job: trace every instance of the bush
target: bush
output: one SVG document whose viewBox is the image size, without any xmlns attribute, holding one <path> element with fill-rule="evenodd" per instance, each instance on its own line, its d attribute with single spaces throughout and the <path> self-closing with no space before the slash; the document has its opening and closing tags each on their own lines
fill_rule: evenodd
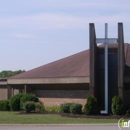
<svg viewBox="0 0 130 130">
<path fill-rule="evenodd" d="M 111 107 L 113 115 L 121 115 L 123 112 L 123 105 L 122 100 L 120 96 L 114 96 L 112 99 L 112 103 Z"/>
<path fill-rule="evenodd" d="M 26 93 L 28 94 L 23 94 L 23 95 L 20 100 L 20 108 L 23 109 L 23 103 L 27 101 L 31 101 L 38 102 L 38 99 L 34 94 L 30 93 Z"/>
<path fill-rule="evenodd" d="M 84 107 L 84 113 L 87 115 L 93 115 L 98 114 L 98 111 L 97 100 L 94 96 L 88 95 L 87 100 L 87 102 Z"/>
<path fill-rule="evenodd" d="M 126 116 L 130 116 L 130 110 L 127 110 L 126 112 Z"/>
<path fill-rule="evenodd" d="M 44 105 L 39 102 L 36 102 L 35 105 L 35 111 L 40 112 L 45 110 L 45 109 Z"/>
<path fill-rule="evenodd" d="M 35 110 L 35 102 L 31 101 L 28 101 L 23 104 L 23 108 L 26 113 L 30 113 L 30 112 Z"/>
<path fill-rule="evenodd" d="M 81 114 L 82 112 L 82 105 L 77 103 L 75 103 L 71 105 L 70 108 L 70 112 L 76 114 Z"/>
<path fill-rule="evenodd" d="M 70 106 L 74 103 L 63 103 L 65 104 L 61 104 L 60 107 L 61 112 L 66 113 L 70 113 Z"/>
<path fill-rule="evenodd" d="M 22 94 L 16 94 L 18 95 L 14 95 L 14 96 L 10 98 L 9 102 L 10 108 L 13 112 L 14 111 L 20 110 L 20 99 L 22 96 Z"/>
<path fill-rule="evenodd" d="M 0 111 L 6 111 L 10 110 L 9 103 L 9 101 L 7 100 L 4 100 L 0 101 Z"/>
</svg>

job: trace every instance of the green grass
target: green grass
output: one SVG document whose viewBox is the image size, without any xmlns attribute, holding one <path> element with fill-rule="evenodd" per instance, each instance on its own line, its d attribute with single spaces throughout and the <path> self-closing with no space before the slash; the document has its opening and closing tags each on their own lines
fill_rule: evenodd
<svg viewBox="0 0 130 130">
<path fill-rule="evenodd" d="M 60 107 L 58 106 L 52 106 L 50 107 L 45 107 L 45 111 L 52 112 L 60 112 Z"/>
<path fill-rule="evenodd" d="M 60 115 L 56 114 L 18 114 L 18 112 L 2 112 L 1 110 L 0 115 L 0 124 L 80 124 L 101 123 L 117 123 L 118 121 L 118 119 L 100 119 L 84 118 L 73 118 L 61 117 Z"/>
</svg>

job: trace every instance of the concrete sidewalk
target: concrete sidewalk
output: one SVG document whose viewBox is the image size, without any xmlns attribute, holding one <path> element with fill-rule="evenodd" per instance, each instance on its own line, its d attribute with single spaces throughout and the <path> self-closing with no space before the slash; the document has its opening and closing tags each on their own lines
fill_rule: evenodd
<svg viewBox="0 0 130 130">
<path fill-rule="evenodd" d="M 12 125 L 8 124 L 3 125 L 5 124 L 1 125 L 0 126 L 0 130 L 119 130 L 118 125 L 116 124 L 82 124 L 84 125 L 80 124 L 69 124 L 63 125 L 65 124 L 57 125 L 58 124 L 54 125 L 56 124 L 47 125 L 41 124 L 37 125 L 33 124 L 26 124 L 24 125 L 20 124 L 22 125 L 18 124 L 19 125 L 11 124 Z"/>
</svg>

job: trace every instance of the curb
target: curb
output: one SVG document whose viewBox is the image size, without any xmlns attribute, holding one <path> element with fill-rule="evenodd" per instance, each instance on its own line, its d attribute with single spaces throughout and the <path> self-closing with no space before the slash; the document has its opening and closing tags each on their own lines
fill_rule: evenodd
<svg viewBox="0 0 130 130">
<path fill-rule="evenodd" d="M 112 125 L 113 126 L 117 125 L 117 123 L 109 123 L 111 124 L 107 123 L 109 124 L 0 124 L 0 126 L 22 126 L 20 125 L 25 126 L 76 126 L 74 125 L 79 126 L 89 126 L 93 125 L 98 126 L 108 126 Z"/>
</svg>

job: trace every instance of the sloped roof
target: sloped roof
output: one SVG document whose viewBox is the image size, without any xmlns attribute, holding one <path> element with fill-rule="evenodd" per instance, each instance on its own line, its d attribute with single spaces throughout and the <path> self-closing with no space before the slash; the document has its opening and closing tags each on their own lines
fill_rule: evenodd
<svg viewBox="0 0 130 130">
<path fill-rule="evenodd" d="M 79 77 L 85 76 L 89 76 L 89 50 L 84 50 L 86 51 L 83 51 L 79 53 L 73 55 L 56 61 L 39 67 L 23 73 L 17 75 L 9 78 L 13 79 L 12 78 L 14 79 L 29 78 L 42 78 L 51 77 L 49 78 L 54 77 L 52 78 L 61 77 L 76 77 L 81 76 Z"/>
<path fill-rule="evenodd" d="M 17 79 L 34 78 L 53 78 L 70 77 L 89 77 L 89 50 L 86 50 L 81 52 L 70 56 L 50 63 L 39 67 L 23 73 L 19 74 L 15 76 L 10 77 L 9 79 Z M 125 59 L 125 64 L 130 67 L 130 43 L 129 45 L 128 43 L 124 45 Z M 108 48 L 117 48 L 118 46 L 118 44 L 109 44 Z M 104 47 L 103 45 L 99 45 L 101 46 L 97 46 L 100 48 Z M 130 74 L 130 69 L 129 71 L 129 76 Z"/>
</svg>

